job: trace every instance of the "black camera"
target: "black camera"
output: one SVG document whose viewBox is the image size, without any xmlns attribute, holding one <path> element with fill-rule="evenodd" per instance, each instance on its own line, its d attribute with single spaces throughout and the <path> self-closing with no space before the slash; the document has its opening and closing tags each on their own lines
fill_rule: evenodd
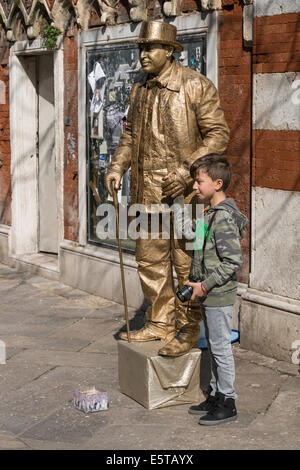
<svg viewBox="0 0 300 470">
<path fill-rule="evenodd" d="M 189 301 L 193 293 L 193 287 L 187 285 L 183 285 L 176 293 L 177 297 L 179 298 L 181 302 L 184 302 Z M 201 282 L 201 280 L 196 278 L 192 275 L 190 273 L 189 277 L 189 280 L 190 282 L 199 283 Z"/>
</svg>

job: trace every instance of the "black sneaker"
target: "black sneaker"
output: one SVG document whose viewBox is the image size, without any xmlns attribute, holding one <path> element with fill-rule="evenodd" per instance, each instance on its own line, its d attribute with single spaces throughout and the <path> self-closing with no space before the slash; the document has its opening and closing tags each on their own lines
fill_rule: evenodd
<svg viewBox="0 0 300 470">
<path fill-rule="evenodd" d="M 237 411 L 235 405 L 235 400 L 231 398 L 227 398 L 219 392 L 217 392 L 216 395 L 217 398 L 214 405 L 210 411 L 198 421 L 200 425 L 215 425 L 235 420 L 237 417 Z"/>
<path fill-rule="evenodd" d="M 204 415 L 211 410 L 214 405 L 216 401 L 216 396 L 210 395 L 209 394 L 205 401 L 201 403 L 198 405 L 194 405 L 189 408 L 188 413 L 191 414 Z"/>
</svg>

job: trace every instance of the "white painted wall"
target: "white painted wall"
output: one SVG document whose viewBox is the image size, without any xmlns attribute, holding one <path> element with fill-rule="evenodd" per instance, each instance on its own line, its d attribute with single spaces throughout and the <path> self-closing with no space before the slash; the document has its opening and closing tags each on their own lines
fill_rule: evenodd
<svg viewBox="0 0 300 470">
<path fill-rule="evenodd" d="M 256 17 L 266 16 L 270 16 L 283 14 L 300 12 L 300 0 L 254 0 L 254 13 Z"/>
<path fill-rule="evenodd" d="M 300 72 L 288 72 L 286 73 L 274 73 L 254 74 L 253 79 L 253 129 L 283 130 L 300 130 Z"/>
<path fill-rule="evenodd" d="M 290 298 L 300 300 L 300 234 L 299 230 L 300 224 L 300 193 L 256 187 L 252 189 L 252 252 L 250 282 L 250 287 L 262 291 L 268 292 Z"/>
</svg>

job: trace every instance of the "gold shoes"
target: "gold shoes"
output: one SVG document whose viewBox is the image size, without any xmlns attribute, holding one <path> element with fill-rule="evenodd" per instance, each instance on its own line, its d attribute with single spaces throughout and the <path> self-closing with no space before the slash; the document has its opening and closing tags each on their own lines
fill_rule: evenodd
<svg viewBox="0 0 300 470">
<path fill-rule="evenodd" d="M 168 332 L 166 329 L 156 325 L 152 322 L 148 322 L 142 329 L 136 331 L 130 332 L 130 340 L 133 342 L 144 342 L 158 340 L 166 341 L 170 341 L 175 335 L 175 331 L 171 331 L 170 328 Z M 128 341 L 127 332 L 121 332 L 119 336 L 120 339 Z"/>
<path fill-rule="evenodd" d="M 158 352 L 159 355 L 166 356 L 175 357 L 183 355 L 189 352 L 193 348 L 198 348 L 198 335 L 196 336 L 192 335 L 188 333 L 179 332 L 170 342 L 161 348 Z"/>
</svg>

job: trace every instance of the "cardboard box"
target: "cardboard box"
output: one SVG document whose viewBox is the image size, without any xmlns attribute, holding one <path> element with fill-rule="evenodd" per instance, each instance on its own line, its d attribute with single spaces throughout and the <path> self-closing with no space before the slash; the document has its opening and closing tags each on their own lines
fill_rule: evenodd
<svg viewBox="0 0 300 470">
<path fill-rule="evenodd" d="M 165 343 L 159 341 L 135 343 L 130 343 L 123 341 L 118 341 L 118 348 L 119 382 L 121 392 L 127 395 L 148 409 L 199 402 L 200 396 L 200 389 L 199 385 L 200 375 L 200 359 L 201 351 L 197 348 L 182 356 L 174 358 L 159 356 L 158 351 Z"/>
</svg>

